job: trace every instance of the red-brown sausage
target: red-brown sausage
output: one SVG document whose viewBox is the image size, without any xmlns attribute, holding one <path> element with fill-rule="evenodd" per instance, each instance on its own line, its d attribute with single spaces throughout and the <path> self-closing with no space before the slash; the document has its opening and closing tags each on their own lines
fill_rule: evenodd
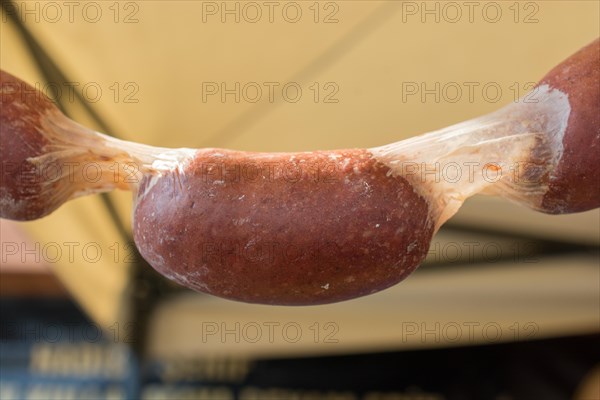
<svg viewBox="0 0 600 400">
<path fill-rule="evenodd" d="M 134 237 L 141 254 L 160 272 L 186 286 L 223 297 L 250 302 L 292 305 L 329 303 L 368 294 L 394 285 L 414 270 L 426 256 L 433 231 L 433 222 L 428 216 L 428 203 L 418 195 L 404 178 L 388 176 L 389 169 L 373 159 L 367 150 L 359 150 L 282 154 L 248 153 L 217 149 L 198 151 L 193 161 L 182 171 L 174 171 L 159 178 L 149 176 L 142 182 L 134 215 Z"/>
<path fill-rule="evenodd" d="M 585 211 L 600 206 L 600 40 L 598 39 L 570 57 L 553 69 L 540 81 L 539 85 L 546 84 L 567 94 L 571 110 L 563 140 L 563 153 L 555 170 L 551 172 L 548 191 L 543 197 L 541 207 L 543 211 L 554 214 Z"/>
<path fill-rule="evenodd" d="M 0 204 L 0 217 L 23 221 L 37 219 L 48 215 L 68 200 L 87 194 L 109 191 L 115 188 L 130 189 L 130 185 L 118 176 L 122 171 L 115 172 L 115 167 L 126 168 L 129 162 L 136 163 L 127 152 L 110 143 L 111 138 L 89 130 L 66 117 L 43 93 L 8 73 L 0 70 L 0 155 L 1 159 Z M 91 177 L 86 173 L 91 169 Z"/>
<path fill-rule="evenodd" d="M 48 142 L 45 136 L 40 132 L 40 128 L 47 113 L 56 110 L 56 106 L 43 94 L 24 82 L 3 71 L 0 71 L 0 147 L 1 169 L 0 204 L 2 212 L 1 217 L 19 220 L 31 220 L 44 217 L 63 203 L 48 206 L 43 187 L 40 183 L 36 167 L 27 159 L 44 154 L 44 149 Z"/>
</svg>

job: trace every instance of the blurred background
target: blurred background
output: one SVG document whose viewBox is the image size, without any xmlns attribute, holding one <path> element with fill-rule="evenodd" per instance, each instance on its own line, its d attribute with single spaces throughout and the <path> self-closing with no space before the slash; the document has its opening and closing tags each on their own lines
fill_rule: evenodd
<svg viewBox="0 0 600 400">
<path fill-rule="evenodd" d="M 5 399 L 323 399 L 600 399 L 599 349 L 600 315 L 600 211 L 562 216 L 541 215 L 495 198 L 475 197 L 435 237 L 425 263 L 404 282 L 383 292 L 338 304 L 308 307 L 278 307 L 242 304 L 186 290 L 165 280 L 139 257 L 131 237 L 131 193 L 115 192 L 71 201 L 46 218 L 24 224 L 1 219 L 0 313 L 0 398 Z M 0 67 L 45 92 L 75 121 L 115 137 L 165 147 L 220 147 L 258 151 L 294 151 L 375 146 L 393 142 L 490 112 L 523 96 L 547 71 L 600 34 L 600 7 L 597 1 L 418 1 L 156 1 L 2 1 Z"/>
</svg>

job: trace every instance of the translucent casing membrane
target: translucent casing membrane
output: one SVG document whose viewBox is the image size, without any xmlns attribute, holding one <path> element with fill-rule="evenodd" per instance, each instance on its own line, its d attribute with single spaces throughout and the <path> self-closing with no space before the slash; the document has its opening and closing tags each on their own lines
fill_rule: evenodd
<svg viewBox="0 0 600 400">
<path fill-rule="evenodd" d="M 433 132 L 395 143 L 370 149 L 377 159 L 390 167 L 393 174 L 405 177 L 423 197 L 429 200 L 431 208 L 431 216 L 437 223 L 437 229 L 453 215 L 467 198 L 475 194 L 497 195 L 533 209 L 539 210 L 543 196 L 548 189 L 549 174 L 559 162 L 563 148 L 562 143 L 570 112 L 570 107 L 567 95 L 546 85 L 542 85 L 520 100 L 492 113 Z"/>
</svg>

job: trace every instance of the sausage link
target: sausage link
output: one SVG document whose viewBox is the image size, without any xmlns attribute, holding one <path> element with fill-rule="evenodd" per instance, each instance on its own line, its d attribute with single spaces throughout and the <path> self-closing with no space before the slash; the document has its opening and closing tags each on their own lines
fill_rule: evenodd
<svg viewBox="0 0 600 400">
<path fill-rule="evenodd" d="M 563 139 L 563 152 L 558 164 L 550 176 L 548 190 L 542 199 L 541 210 L 553 214 L 559 214 L 589 210 L 600 206 L 600 49 L 600 40 L 598 39 L 570 57 L 553 69 L 541 80 L 539 85 L 546 84 L 567 94 L 571 109 L 567 127 Z"/>
<path fill-rule="evenodd" d="M 0 70 L 0 144 L 1 174 L 0 199 L 1 217 L 17 220 L 32 220 L 40 218 L 48 214 L 63 203 L 48 206 L 43 187 L 36 181 L 37 169 L 28 159 L 44 155 L 44 149 L 48 142 L 47 138 L 39 131 L 46 114 L 56 109 L 53 103 L 40 92 L 20 80 L 5 72 Z"/>
<path fill-rule="evenodd" d="M 324 152 L 277 154 L 248 153 L 217 149 L 198 151 L 192 161 L 181 171 L 175 170 L 158 177 L 149 176 L 142 182 L 134 215 L 134 237 L 141 254 L 161 273 L 188 287 L 227 298 L 249 302 L 292 305 L 330 303 L 368 294 L 394 285 L 413 271 L 426 256 L 433 231 L 427 203 L 404 178 L 391 176 L 387 167 L 376 161 L 367 150 L 348 150 Z"/>
</svg>

